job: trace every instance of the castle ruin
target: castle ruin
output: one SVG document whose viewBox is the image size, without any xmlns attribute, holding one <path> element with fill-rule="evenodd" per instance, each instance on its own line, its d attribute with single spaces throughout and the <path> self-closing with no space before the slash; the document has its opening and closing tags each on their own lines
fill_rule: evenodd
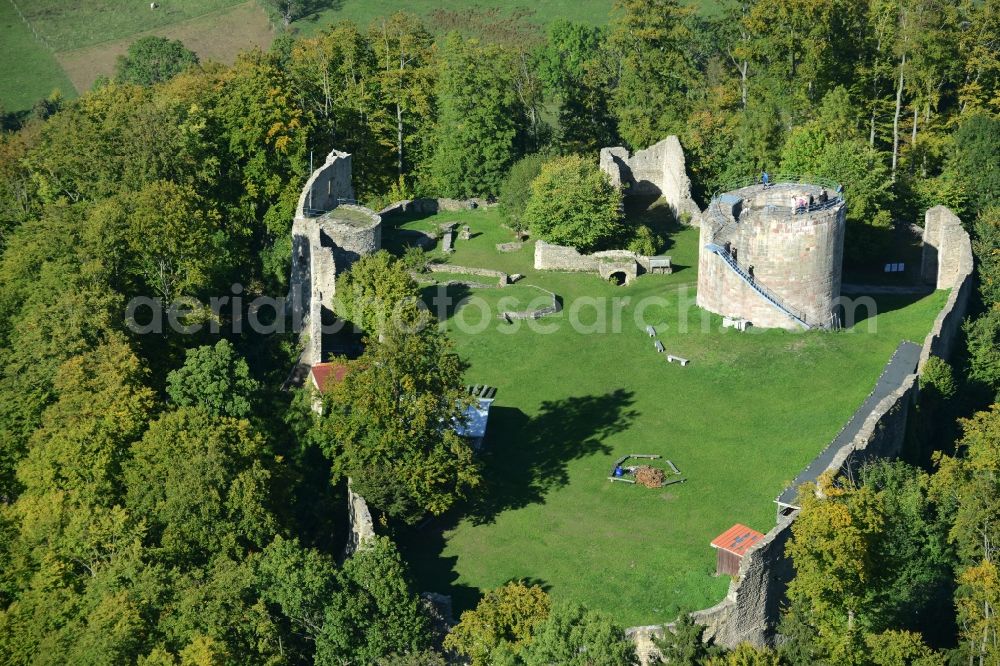
<svg viewBox="0 0 1000 666">
<path fill-rule="evenodd" d="M 381 249 L 381 217 L 369 208 L 357 205 L 352 184 L 352 163 L 350 154 L 332 150 L 323 164 L 310 175 L 299 197 L 292 229 L 292 265 L 290 283 L 290 302 L 295 321 L 302 321 L 305 345 L 299 365 L 307 368 L 324 361 L 323 326 L 332 324 L 336 277 L 348 269 L 359 258 Z"/>
<path fill-rule="evenodd" d="M 691 196 L 691 183 L 687 174 L 683 149 L 677 136 L 671 135 L 650 147 L 631 154 L 625 147 L 610 147 L 601 149 L 599 166 L 609 177 L 612 184 L 622 189 L 626 196 L 645 196 L 665 199 L 678 221 L 687 218 L 690 224 L 696 224 L 701 211 Z"/>
</svg>

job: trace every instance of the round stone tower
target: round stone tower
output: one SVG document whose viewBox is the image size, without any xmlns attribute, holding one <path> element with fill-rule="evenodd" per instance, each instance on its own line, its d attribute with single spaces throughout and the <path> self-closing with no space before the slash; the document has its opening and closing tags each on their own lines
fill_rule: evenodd
<svg viewBox="0 0 1000 666">
<path fill-rule="evenodd" d="M 697 300 L 700 307 L 723 316 L 750 321 L 755 326 L 769 328 L 836 328 L 839 324 L 839 306 L 846 207 L 836 188 L 806 183 L 777 182 L 771 185 L 751 185 L 714 197 L 702 218 Z"/>
</svg>

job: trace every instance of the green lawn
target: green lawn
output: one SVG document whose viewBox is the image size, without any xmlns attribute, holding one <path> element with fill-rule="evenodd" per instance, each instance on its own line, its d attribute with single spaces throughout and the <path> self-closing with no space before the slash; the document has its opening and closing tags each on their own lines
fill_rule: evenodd
<svg viewBox="0 0 1000 666">
<path fill-rule="evenodd" d="M 468 223 L 476 235 L 471 241 L 456 241 L 453 263 L 524 273 L 522 285 L 539 285 L 562 296 L 565 308 L 561 316 L 539 322 L 556 330 L 538 333 L 523 322 L 518 330 L 495 319 L 495 306 L 500 298 L 525 304 L 536 295 L 526 290 L 448 288 L 453 299 L 475 298 L 448 319 L 449 330 L 461 354 L 469 361 L 468 383 L 498 386 L 483 459 L 486 481 L 482 500 L 453 518 L 437 520 L 400 536 L 423 589 L 453 594 L 458 612 L 474 603 L 479 592 L 519 577 L 544 584 L 556 599 L 574 599 L 611 613 L 626 626 L 672 620 L 678 608 L 702 608 L 722 599 L 729 579 L 713 577 L 715 557 L 708 541 L 738 521 L 765 532 L 775 524 L 774 497 L 832 438 L 866 396 L 900 339 L 922 341 L 945 298 L 944 291 L 919 300 L 881 299 L 876 332 L 868 333 L 869 320 L 843 333 L 762 331 L 746 334 L 720 330 L 720 319 L 693 307 L 698 232 L 689 229 L 673 233 L 669 250 L 680 270 L 669 276 L 643 276 L 627 287 L 614 287 L 595 275 L 537 272 L 531 269 L 531 244 L 515 254 L 498 254 L 494 243 L 511 240 L 493 211 L 476 211 L 408 221 L 403 227 L 428 228 L 445 221 Z M 610 483 L 606 478 L 613 459 L 626 453 L 656 453 L 674 461 L 689 481 L 659 490 Z M 613 330 L 612 298 L 629 298 L 622 306 L 620 332 L 580 333 L 568 324 L 574 314 L 584 324 L 594 324 L 600 310 Z M 666 363 L 642 329 L 653 323 L 668 352 L 692 359 L 688 368 Z M 439 295 L 437 287 L 425 287 L 425 297 Z"/>
<path fill-rule="evenodd" d="M 52 52 L 35 38 L 30 28 L 20 18 L 9 0 L 3 0 L 0 4 L 0 78 L 0 110 L 7 112 L 23 111 L 30 108 L 38 99 L 46 97 L 55 89 L 59 89 L 64 96 L 75 97 L 75 90 L 56 60 Z"/>
<path fill-rule="evenodd" d="M 16 0 L 30 23 L 45 37 L 56 51 L 67 51 L 122 38 L 190 19 L 241 3 L 246 0 L 157 0 L 158 8 L 152 11 L 149 1 L 129 0 L 75 0 L 71 3 L 64 0 Z"/>
<path fill-rule="evenodd" d="M 424 18 L 430 29 L 436 32 L 455 30 L 477 34 L 507 32 L 508 20 L 521 13 L 529 24 L 544 27 L 556 20 L 561 19 L 602 27 L 610 22 L 614 0 L 538 0 L 531 2 L 520 0 L 409 0 L 404 4 L 390 0 L 317 0 L 312 4 L 315 8 L 305 17 L 292 24 L 304 34 L 310 35 L 341 20 L 352 20 L 363 28 L 379 17 L 388 16 L 400 9 Z M 705 14 L 717 13 L 719 3 L 715 0 L 690 0 Z"/>
</svg>

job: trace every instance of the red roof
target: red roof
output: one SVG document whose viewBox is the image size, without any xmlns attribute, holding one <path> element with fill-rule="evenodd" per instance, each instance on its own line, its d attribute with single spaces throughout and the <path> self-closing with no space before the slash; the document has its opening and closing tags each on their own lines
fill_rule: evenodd
<svg viewBox="0 0 1000 666">
<path fill-rule="evenodd" d="M 715 548 L 719 548 L 737 555 L 741 557 L 755 544 L 763 538 L 763 534 L 741 524 L 736 524 L 711 541 L 711 546 Z"/>
<path fill-rule="evenodd" d="M 343 381 L 349 371 L 349 367 L 346 363 L 338 362 L 326 362 L 313 365 L 311 369 L 311 375 L 314 385 L 319 391 L 324 392 L 329 388 Z"/>
</svg>

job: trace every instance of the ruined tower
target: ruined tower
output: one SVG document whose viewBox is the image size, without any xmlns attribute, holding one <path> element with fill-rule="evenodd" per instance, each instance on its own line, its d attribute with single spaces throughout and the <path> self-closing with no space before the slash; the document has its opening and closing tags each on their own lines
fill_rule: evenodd
<svg viewBox="0 0 1000 666">
<path fill-rule="evenodd" d="M 300 195 L 292 228 L 292 263 L 289 300 L 294 320 L 303 322 L 302 333 L 306 343 L 300 364 L 308 367 L 324 361 L 322 326 L 333 322 L 333 300 L 337 275 L 347 270 L 359 257 L 377 252 L 381 246 L 381 217 L 370 209 L 356 204 L 352 182 L 351 154 L 333 151 L 326 158 L 325 163 L 311 174 Z"/>
<path fill-rule="evenodd" d="M 807 183 L 780 182 L 767 186 L 755 184 L 716 196 L 702 216 L 700 238 L 697 304 L 704 309 L 727 317 L 751 321 L 754 326 L 769 328 L 836 328 L 839 324 L 839 307 L 846 206 L 834 183 L 828 187 Z"/>
</svg>

